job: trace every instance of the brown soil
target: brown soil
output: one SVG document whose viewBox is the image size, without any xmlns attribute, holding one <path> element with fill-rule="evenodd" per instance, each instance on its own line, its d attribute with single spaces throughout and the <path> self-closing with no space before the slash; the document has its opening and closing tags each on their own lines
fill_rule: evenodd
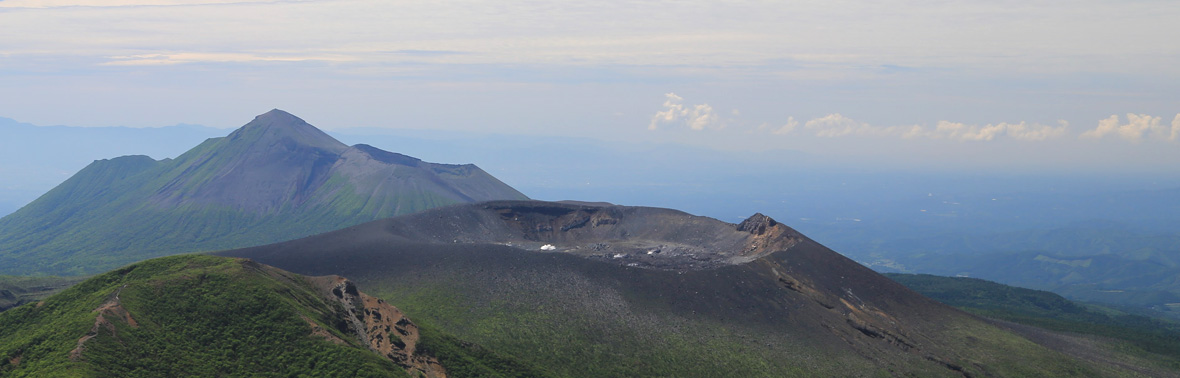
<svg viewBox="0 0 1180 378">
<path fill-rule="evenodd" d="M 415 354 L 417 344 L 420 338 L 418 327 L 414 324 L 398 309 L 378 298 L 373 297 L 359 291 L 351 281 L 339 276 L 309 277 L 312 283 L 319 288 L 326 297 L 343 305 L 343 315 L 349 322 L 350 330 L 355 334 L 358 340 L 370 349 L 387 358 L 405 369 L 412 376 L 424 376 L 430 378 L 446 378 L 446 371 L 435 357 Z M 317 326 L 313 326 L 313 335 L 318 328 L 321 332 L 328 333 Z"/>
<path fill-rule="evenodd" d="M 69 354 L 70 361 L 79 361 L 85 349 L 85 343 L 90 340 L 98 336 L 100 330 L 105 329 L 113 336 L 117 338 L 116 328 L 108 317 L 122 322 L 132 327 L 138 327 L 138 323 L 125 308 L 121 307 L 119 295 L 125 286 L 119 289 L 105 302 L 93 311 L 99 313 L 96 317 L 94 325 L 87 334 L 79 339 L 76 347 Z"/>
</svg>

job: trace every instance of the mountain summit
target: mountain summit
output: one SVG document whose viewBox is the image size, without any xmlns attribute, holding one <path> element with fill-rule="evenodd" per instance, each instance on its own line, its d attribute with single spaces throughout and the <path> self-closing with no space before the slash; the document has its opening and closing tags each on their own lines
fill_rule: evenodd
<svg viewBox="0 0 1180 378">
<path fill-rule="evenodd" d="M 154 203 L 167 207 L 179 206 L 190 203 L 223 205 L 252 212 L 274 212 L 289 204 L 300 205 L 330 177 L 331 168 L 349 148 L 301 119 L 281 110 L 275 109 L 257 117 L 225 138 L 215 139 L 201 146 L 180 158 L 188 158 L 179 174 L 151 197 Z"/>
<path fill-rule="evenodd" d="M 299 145 L 339 153 L 348 148 L 348 146 L 336 140 L 317 128 L 298 117 L 279 109 L 274 109 L 257 117 L 253 120 L 229 135 L 227 139 L 240 143 L 261 143 L 272 144 L 286 142 L 288 146 Z"/>
<path fill-rule="evenodd" d="M 175 159 L 154 160 L 146 156 L 126 156 L 92 163 L 50 192 L 0 221 L 0 274 L 91 274 L 147 258 L 178 253 L 249 246 L 292 239 L 378 219 L 446 205 L 500 199 L 526 199 L 524 195 L 471 164 L 459 165 L 431 163 L 365 145 L 347 146 L 290 113 L 276 109 L 258 116 L 226 137 L 209 139 Z"/>
</svg>

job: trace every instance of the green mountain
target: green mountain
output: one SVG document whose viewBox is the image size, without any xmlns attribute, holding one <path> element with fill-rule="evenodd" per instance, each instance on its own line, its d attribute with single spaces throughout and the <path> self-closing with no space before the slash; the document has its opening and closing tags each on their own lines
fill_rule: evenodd
<svg viewBox="0 0 1180 378">
<path fill-rule="evenodd" d="M 71 275 L 94 274 L 148 258 L 195 251 L 215 250 L 271 243 L 333 230 L 376 219 L 419 211 L 437 206 L 496 199 L 522 199 L 526 197 L 474 165 L 435 164 L 361 144 L 348 147 L 295 116 L 276 109 L 259 116 L 226 137 L 210 139 L 175 159 L 154 160 L 146 156 L 130 156 L 96 161 L 32 203 L 0 220 L 0 274 L 30 275 L 35 274 Z"/>
<path fill-rule="evenodd" d="M 722 377 L 851 376 L 1096 376 L 1175 375 L 1177 369 L 1111 349 L 1100 339 L 1049 343 L 931 300 L 834 252 L 778 222 L 758 214 L 737 225 L 673 210 L 586 203 L 557 203 L 534 201 L 498 201 L 445 207 L 377 221 L 298 240 L 216 253 L 244 257 L 305 275 L 339 274 L 349 277 L 423 324 L 564 377 L 630 376 Z M 1091 359 L 1073 347 L 1085 344 L 1121 358 L 1115 362 Z"/>
<path fill-rule="evenodd" d="M 229 376 L 302 377 L 412 377 L 485 376 L 492 368 L 539 377 L 545 374 L 434 330 L 421 329 L 388 303 L 360 292 L 352 282 L 339 276 L 304 277 L 247 260 L 197 255 L 183 255 L 148 260 L 97 276 L 44 300 L 0 313 L 0 377 L 68 376 L 73 377 L 206 377 Z M 450 373 L 435 356 L 452 361 Z"/>
</svg>

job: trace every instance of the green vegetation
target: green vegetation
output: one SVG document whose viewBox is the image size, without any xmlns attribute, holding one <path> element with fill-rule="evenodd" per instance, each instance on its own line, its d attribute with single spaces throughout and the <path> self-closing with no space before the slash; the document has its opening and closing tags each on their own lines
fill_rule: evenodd
<svg viewBox="0 0 1180 378">
<path fill-rule="evenodd" d="M 152 196 L 151 189 L 167 185 L 166 174 L 174 169 L 169 161 L 144 163 L 140 157 L 125 157 L 95 163 L 26 207 L 0 220 L 0 250 L 13 252 L 0 254 L 0 273 L 83 275 L 96 273 L 148 258 L 181 253 L 227 249 L 277 242 L 329 231 L 376 219 L 453 203 L 439 198 L 425 198 L 418 202 L 399 203 L 402 207 L 380 209 L 375 212 L 364 212 L 369 200 L 345 188 L 330 188 L 335 195 L 328 206 L 285 209 L 276 213 L 260 214 L 217 205 L 185 205 L 169 208 L 141 201 Z M 398 201 L 417 201 L 410 197 Z"/>
<path fill-rule="evenodd" d="M 243 376 L 301 377 L 404 377 L 405 371 L 371 351 L 340 331 L 339 305 L 324 299 L 301 277 L 242 260 L 207 256 L 187 255 L 150 260 L 94 277 L 36 304 L 23 306 L 0 314 L 0 375 L 7 377 L 76 376 L 180 377 Z M 311 333 L 310 320 L 346 344 L 339 345 Z M 71 359 L 71 351 L 82 345 L 79 357 Z M 80 342 L 89 333 L 94 337 Z"/>
<path fill-rule="evenodd" d="M 675 316 L 644 316 L 636 314 L 609 314 L 610 309 L 573 305 L 569 307 L 500 302 L 488 303 L 460 291 L 440 287 L 435 289 L 413 288 L 383 295 L 422 327 L 424 348 L 437 356 L 449 371 L 471 372 L 475 376 L 485 376 L 489 370 L 506 377 L 551 376 L 585 377 L 638 376 L 714 377 L 723 376 L 764 377 L 809 376 L 818 371 L 851 373 L 876 369 L 858 358 L 830 355 L 798 345 L 794 341 L 778 339 L 773 347 L 765 347 L 774 337 L 760 336 L 750 330 L 732 331 L 729 326 L 718 323 L 686 320 Z M 443 331 L 484 347 L 466 344 L 452 337 L 438 336 Z M 469 305 L 473 303 L 486 303 L 486 307 Z M 737 342 L 744 337 L 749 343 Z"/>
<path fill-rule="evenodd" d="M 1126 343 L 1122 351 L 1143 357 L 1162 356 L 1166 366 L 1180 369 L 1180 324 L 1172 321 L 1125 313 L 1114 309 L 1092 305 L 1079 304 L 1053 293 L 1010 286 L 974 278 L 946 277 L 929 275 L 887 274 L 892 279 L 922 294 L 947 304 L 978 315 L 1059 331 L 1101 336 L 1121 340 Z"/>
<path fill-rule="evenodd" d="M 416 353 L 420 353 L 435 356 L 446 369 L 449 377 L 460 378 L 469 377 L 502 378 L 557 377 L 555 375 L 509 357 L 504 356 L 477 345 L 463 341 L 429 327 L 419 324 L 420 338 Z"/>
<path fill-rule="evenodd" d="M 0 276 L 0 312 L 28 303 L 35 302 L 45 298 L 81 281 L 83 278 L 73 277 L 63 277 L 43 276 L 39 277 L 17 276 Z"/>
</svg>

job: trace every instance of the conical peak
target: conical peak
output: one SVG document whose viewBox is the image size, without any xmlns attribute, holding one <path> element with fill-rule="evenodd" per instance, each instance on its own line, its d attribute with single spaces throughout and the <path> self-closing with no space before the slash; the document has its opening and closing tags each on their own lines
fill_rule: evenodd
<svg viewBox="0 0 1180 378">
<path fill-rule="evenodd" d="M 756 213 L 738 225 L 737 230 L 751 233 L 757 235 L 765 234 L 768 230 L 776 226 L 778 222 L 767 216 L 760 213 Z"/>
<path fill-rule="evenodd" d="M 274 109 L 263 114 L 257 116 L 251 121 L 230 135 L 230 139 L 267 140 L 290 139 L 299 144 L 320 148 L 336 152 L 340 152 L 348 147 L 297 116 L 279 109 Z"/>
<path fill-rule="evenodd" d="M 285 111 L 276 108 L 255 117 L 254 121 L 257 121 L 269 123 L 306 124 L 306 122 L 298 117 Z"/>
</svg>

